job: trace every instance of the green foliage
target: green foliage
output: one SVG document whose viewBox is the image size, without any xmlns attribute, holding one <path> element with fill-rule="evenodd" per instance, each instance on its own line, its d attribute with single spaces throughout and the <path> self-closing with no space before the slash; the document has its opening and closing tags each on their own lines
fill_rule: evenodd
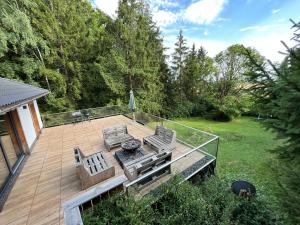
<svg viewBox="0 0 300 225">
<path fill-rule="evenodd" d="M 288 55 L 280 67 L 272 64 L 266 64 L 266 62 L 258 62 L 249 53 L 249 57 L 252 61 L 253 65 L 256 69 L 255 73 L 250 74 L 250 78 L 253 83 L 252 92 L 256 99 L 257 105 L 260 111 L 266 118 L 263 122 L 266 127 L 275 131 L 278 138 L 284 140 L 284 144 L 276 149 L 276 151 L 281 162 L 280 167 L 274 168 L 274 172 L 277 172 L 279 184 L 282 190 L 280 193 L 282 209 L 286 212 L 288 221 L 292 224 L 299 224 L 300 220 L 299 213 L 300 209 L 299 205 L 300 197 L 300 181 L 299 177 L 300 171 L 300 113 L 299 109 L 300 95 L 300 51 L 299 44 L 293 48 L 287 48 Z M 296 30 L 294 39 L 299 42 L 299 32 L 300 24 L 293 23 Z"/>
<path fill-rule="evenodd" d="M 95 9 L 89 1 L 74 0 L 71 5 L 69 0 L 56 0 L 48 1 L 38 0 L 32 1 L 22 0 L 17 2 L 11 1 L 1 1 L 0 22 L 0 70 L 1 76 L 20 80 L 50 89 L 51 93 L 41 107 L 50 111 L 64 111 L 79 108 L 85 108 L 105 105 L 122 100 L 123 105 L 127 103 L 130 89 L 134 90 L 139 108 L 145 111 L 158 113 L 162 110 L 161 105 L 164 97 L 161 93 L 163 86 L 160 79 L 162 68 L 165 64 L 165 57 L 163 51 L 162 40 L 158 29 L 153 22 L 147 5 L 140 0 L 120 1 L 117 19 L 113 20 L 100 11 Z"/>
<path fill-rule="evenodd" d="M 253 225 L 257 224 L 279 224 L 273 212 L 261 198 L 253 198 L 248 200 L 234 196 L 230 190 L 230 183 L 226 180 L 221 180 L 217 178 L 211 178 L 204 183 L 194 185 L 187 182 L 178 185 L 177 178 L 168 184 L 162 186 L 159 190 L 160 194 L 156 193 L 155 197 L 149 196 L 140 200 L 135 200 L 131 197 L 119 196 L 102 201 L 99 205 L 95 206 L 92 212 L 83 213 L 84 224 L 163 224 L 165 225 L 178 224 L 249 224 Z"/>
<path fill-rule="evenodd" d="M 253 69 L 247 56 L 247 53 L 251 54 L 255 59 L 262 60 L 262 58 L 256 50 L 250 48 L 246 48 L 242 45 L 232 45 L 225 50 L 221 52 L 215 57 L 215 61 L 217 66 L 217 73 L 215 73 L 213 80 L 211 100 L 212 105 L 220 112 L 224 114 L 227 118 L 231 119 L 240 115 L 244 112 L 250 111 L 251 105 L 251 99 L 247 92 L 247 76 Z"/>
<path fill-rule="evenodd" d="M 1 1 L 0 18 L 0 35 L 1 39 L 0 43 L 0 74 L 7 78 L 23 80 L 29 83 L 33 83 L 40 78 L 38 72 L 39 68 L 42 64 L 42 60 L 39 54 L 41 52 L 47 54 L 48 50 L 44 40 L 34 31 L 31 25 L 29 16 L 26 13 L 26 6 L 35 7 L 35 4 L 30 4 L 26 1 L 20 1 L 19 3 L 11 2 Z"/>
<path fill-rule="evenodd" d="M 203 46 L 198 49 L 193 45 L 191 49 L 186 48 L 186 43 L 181 30 L 175 45 L 175 51 L 173 55 L 172 66 L 172 79 L 165 79 L 171 89 L 176 91 L 166 93 L 175 101 L 168 101 L 170 107 L 166 107 L 169 112 L 167 114 L 173 116 L 202 116 L 216 120 L 229 120 L 251 110 L 253 101 L 247 90 L 248 82 L 247 78 L 249 73 L 254 69 L 249 60 L 246 54 L 250 53 L 255 59 L 262 60 L 262 57 L 255 49 L 247 48 L 241 45 L 233 45 L 221 52 L 213 59 L 209 57 Z"/>
<path fill-rule="evenodd" d="M 118 15 L 111 30 L 112 36 L 112 47 L 110 51 L 112 57 L 104 59 L 101 64 L 103 71 L 105 81 L 119 97 L 126 99 L 130 89 L 134 90 L 137 101 L 137 106 L 144 111 L 158 113 L 161 109 L 162 96 L 161 95 L 162 86 L 159 75 L 161 63 L 164 59 L 162 41 L 159 35 L 159 30 L 154 24 L 149 14 L 147 5 L 140 1 L 132 0 L 130 1 L 120 1 L 118 11 Z M 113 46 L 119 46 L 115 49 Z"/>
</svg>

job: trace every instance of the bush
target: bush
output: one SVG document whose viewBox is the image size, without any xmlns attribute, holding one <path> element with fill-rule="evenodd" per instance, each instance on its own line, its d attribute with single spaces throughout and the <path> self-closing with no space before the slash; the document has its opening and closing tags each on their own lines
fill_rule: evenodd
<svg viewBox="0 0 300 225">
<path fill-rule="evenodd" d="M 280 224 L 275 215 L 267 205 L 265 201 L 260 197 L 253 198 L 249 200 L 243 198 L 237 197 L 230 192 L 230 183 L 225 180 L 221 180 L 214 177 L 202 183 L 196 184 L 185 182 L 177 186 L 178 180 L 162 186 L 159 189 L 160 194 L 158 199 L 153 196 L 146 197 L 140 200 L 135 200 L 131 197 L 120 196 L 105 200 L 95 207 L 93 211 L 83 213 L 84 224 L 92 225 L 101 224 L 153 224 L 157 225 L 198 224 L 216 224 L 236 224 L 259 225 L 263 224 L 268 225 Z"/>
</svg>

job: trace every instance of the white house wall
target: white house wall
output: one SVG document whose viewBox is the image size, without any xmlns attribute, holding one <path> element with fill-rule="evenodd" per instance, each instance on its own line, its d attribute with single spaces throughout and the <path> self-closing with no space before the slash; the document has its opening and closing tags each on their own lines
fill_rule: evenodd
<svg viewBox="0 0 300 225">
<path fill-rule="evenodd" d="M 34 107 L 36 112 L 37 117 L 40 129 L 44 128 L 43 127 L 43 125 L 40 113 L 37 102 L 35 99 L 33 102 L 34 103 Z"/>
<path fill-rule="evenodd" d="M 31 148 L 31 147 L 34 142 L 36 138 L 36 134 L 30 110 L 28 104 L 25 104 L 25 105 L 18 107 L 17 110 L 21 124 L 26 140 L 27 143 L 29 148 Z"/>
</svg>

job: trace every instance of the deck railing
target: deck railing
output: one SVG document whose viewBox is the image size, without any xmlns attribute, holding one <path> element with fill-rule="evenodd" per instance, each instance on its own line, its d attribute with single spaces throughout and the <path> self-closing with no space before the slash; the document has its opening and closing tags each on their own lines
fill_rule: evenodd
<svg viewBox="0 0 300 225">
<path fill-rule="evenodd" d="M 204 169 L 211 169 L 213 173 L 216 162 L 218 150 L 219 137 L 213 134 L 181 124 L 171 120 L 166 119 L 143 112 L 137 112 L 133 114 L 123 109 L 119 106 L 112 106 L 84 109 L 71 112 L 67 112 L 43 115 L 44 126 L 47 127 L 57 126 L 66 124 L 82 122 L 89 120 L 118 115 L 123 115 L 131 119 L 135 118 L 135 121 L 149 128 L 154 131 L 157 125 L 162 125 L 165 127 L 176 131 L 177 142 L 185 146 L 189 149 L 177 157 L 172 157 L 172 161 L 164 164 L 141 176 L 137 179 L 124 185 L 127 191 L 142 196 L 166 181 L 175 175 L 180 175 L 186 180 Z M 167 171 L 169 171 L 167 174 L 163 174 Z M 162 179 L 154 179 L 158 177 Z"/>
<path fill-rule="evenodd" d="M 116 105 L 112 105 L 112 106 L 99 107 L 95 108 L 82 109 L 74 111 L 55 113 L 50 114 L 46 113 L 42 115 L 43 123 L 44 123 L 44 127 L 50 127 L 57 126 L 74 123 L 82 122 L 88 120 L 96 119 L 115 115 L 119 115 L 124 113 L 127 112 L 123 110 L 120 106 Z"/>
<path fill-rule="evenodd" d="M 215 165 L 218 151 L 219 137 L 213 134 L 203 131 L 166 119 L 143 112 L 137 112 L 135 116 L 136 121 L 150 128 L 154 131 L 157 125 L 162 125 L 165 127 L 176 131 L 176 137 L 178 142 L 190 148 L 190 150 L 175 158 L 172 157 L 173 160 L 147 173 L 135 180 L 125 185 L 127 191 L 133 194 L 142 196 L 148 193 L 168 180 L 175 175 L 179 175 L 185 180 L 187 180 L 200 171 L 208 168 L 213 172 Z M 132 118 L 134 117 L 131 113 L 126 115 L 127 117 Z M 163 179 L 152 179 L 161 176 Z M 167 174 L 164 173 L 168 170 Z"/>
</svg>

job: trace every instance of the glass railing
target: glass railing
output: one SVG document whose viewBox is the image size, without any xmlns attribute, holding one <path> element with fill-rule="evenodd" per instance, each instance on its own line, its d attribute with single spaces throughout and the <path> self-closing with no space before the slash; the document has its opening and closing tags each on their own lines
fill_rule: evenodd
<svg viewBox="0 0 300 225">
<path fill-rule="evenodd" d="M 169 181 L 173 176 L 178 176 L 184 179 L 182 180 L 187 180 L 195 175 L 204 169 L 211 169 L 212 174 L 214 169 L 214 164 L 216 160 L 216 157 L 204 151 L 207 149 L 217 149 L 218 141 L 218 137 L 215 137 L 211 140 L 210 140 L 182 155 L 148 173 L 147 173 L 135 180 L 126 184 L 125 186 L 127 192 L 133 195 L 141 197 L 155 191 L 158 187 L 164 183 Z"/>
<path fill-rule="evenodd" d="M 89 120 L 118 115 L 123 115 L 131 119 L 135 119 L 136 123 L 141 124 L 149 129 L 150 133 L 154 133 L 157 125 L 161 125 L 176 132 L 177 145 L 178 149 L 172 151 L 172 155 L 171 160 L 167 161 L 163 164 L 158 166 L 154 166 L 151 170 L 144 172 L 136 179 L 130 182 L 127 182 L 125 186 L 127 191 L 135 195 L 140 196 L 147 194 L 158 187 L 163 183 L 168 181 L 177 174 L 185 180 L 189 179 L 200 171 L 215 166 L 218 149 L 219 137 L 213 134 L 190 127 L 179 123 L 146 113 L 140 112 L 130 113 L 119 106 L 108 106 L 106 107 L 102 107 L 78 110 L 77 111 L 43 115 L 44 126 L 49 127 L 73 123 L 82 122 Z"/>
<path fill-rule="evenodd" d="M 49 114 L 43 114 L 42 117 L 44 125 L 44 127 L 49 127 L 62 125 L 81 122 L 89 120 L 101 118 L 115 115 L 119 115 L 125 113 L 124 109 L 122 107 L 115 105 L 111 106 L 99 107 L 95 108 L 83 109 L 69 112 L 65 112 Z"/>
<path fill-rule="evenodd" d="M 185 180 L 186 180 L 193 176 L 203 169 L 209 166 L 213 167 L 217 157 L 219 137 L 215 135 L 169 120 L 146 113 L 142 112 L 137 112 L 134 117 L 137 122 L 152 129 L 154 131 L 157 125 L 161 125 L 172 130 L 176 131 L 177 142 L 190 148 L 176 157 L 172 156 L 172 160 L 147 173 L 135 180 L 126 184 L 126 191 L 137 196 L 143 196 L 158 188 L 163 183 L 168 181 L 177 174 Z M 132 113 L 128 114 L 125 115 L 132 119 L 133 117 Z"/>
<path fill-rule="evenodd" d="M 178 141 L 193 148 L 194 148 L 208 141 L 217 136 L 213 134 L 190 127 L 171 120 L 166 119 L 143 112 L 136 112 L 135 115 L 134 113 L 136 122 L 148 127 L 154 131 L 157 125 L 161 125 L 176 132 L 177 141 Z M 133 118 L 133 113 L 124 114 L 131 119 Z M 213 151 L 211 149 L 207 149 L 207 152 Z"/>
</svg>

